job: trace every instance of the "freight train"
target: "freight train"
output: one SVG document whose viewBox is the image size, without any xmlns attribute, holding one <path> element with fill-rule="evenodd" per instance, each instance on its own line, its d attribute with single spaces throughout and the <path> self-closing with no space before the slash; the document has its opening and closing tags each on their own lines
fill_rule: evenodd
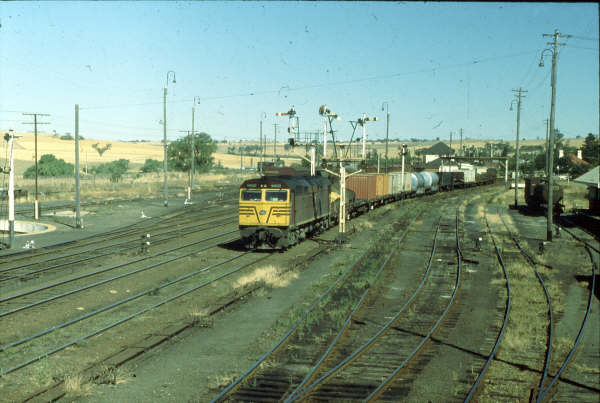
<svg viewBox="0 0 600 403">
<path fill-rule="evenodd" d="M 262 177 L 247 180 L 240 185 L 239 202 L 239 226 L 242 242 L 248 249 L 285 249 L 309 237 L 324 231 L 338 222 L 340 209 L 339 179 L 319 169 L 313 177 L 308 172 L 286 167 L 276 168 L 272 167 L 263 171 Z M 470 176 L 463 171 L 445 172 L 416 172 L 406 173 L 394 172 L 382 174 L 357 173 L 346 178 L 346 218 L 350 219 L 379 206 L 402 199 L 467 187 L 495 183 L 496 171 L 492 169 L 483 174 Z"/>
</svg>

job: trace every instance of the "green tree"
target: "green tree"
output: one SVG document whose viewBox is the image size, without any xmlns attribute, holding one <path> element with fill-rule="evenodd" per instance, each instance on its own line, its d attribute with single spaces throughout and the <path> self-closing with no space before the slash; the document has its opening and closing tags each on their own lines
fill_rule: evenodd
<svg viewBox="0 0 600 403">
<path fill-rule="evenodd" d="M 213 159 L 212 155 L 217 149 L 217 143 L 205 132 L 194 134 L 194 161 L 196 169 L 201 172 L 209 170 L 213 164 Z M 167 148 L 167 159 L 169 168 L 174 170 L 183 171 L 187 171 L 191 168 L 190 153 L 190 145 L 191 135 L 189 135 L 170 143 Z"/>
<path fill-rule="evenodd" d="M 535 168 L 535 169 L 540 170 L 545 170 L 546 166 L 546 153 L 539 153 L 537 154 L 536 154 L 534 162 Z"/>
<path fill-rule="evenodd" d="M 141 172 L 148 173 L 154 172 L 158 173 L 162 168 L 163 167 L 163 163 L 157 160 L 151 159 L 146 159 L 144 165 L 140 168 Z"/>
<path fill-rule="evenodd" d="M 66 162 L 62 159 L 57 159 L 53 154 L 46 154 L 41 156 L 40 160 L 38 162 L 38 176 L 43 177 L 68 176 L 74 176 L 74 165 Z M 25 179 L 35 178 L 35 167 L 34 165 L 27 168 L 23 175 Z"/>
<path fill-rule="evenodd" d="M 116 182 L 120 181 L 124 173 L 128 170 L 129 164 L 129 160 L 123 159 L 119 159 L 119 160 L 101 164 L 92 168 L 92 173 L 97 174 L 105 174 L 110 175 L 110 179 L 112 182 Z"/>
<path fill-rule="evenodd" d="M 582 148 L 583 159 L 589 162 L 593 165 L 598 165 L 599 162 L 600 146 L 598 139 L 592 133 L 588 133 L 585 139 L 584 144 Z"/>
</svg>

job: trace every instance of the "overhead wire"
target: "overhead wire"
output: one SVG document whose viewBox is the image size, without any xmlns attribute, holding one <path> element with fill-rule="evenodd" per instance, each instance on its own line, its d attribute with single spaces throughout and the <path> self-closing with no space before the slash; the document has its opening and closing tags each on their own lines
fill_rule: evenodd
<svg viewBox="0 0 600 403">
<path fill-rule="evenodd" d="M 294 87 L 287 87 L 285 91 L 298 91 L 310 89 L 337 86 L 384 79 L 394 78 L 411 75 L 434 72 L 441 70 L 447 70 L 470 66 L 477 64 L 487 63 L 498 60 L 517 57 L 538 52 L 538 50 L 533 51 L 529 50 L 510 54 L 485 58 L 474 58 L 472 61 L 426 68 L 410 71 L 364 77 L 349 80 L 345 80 Z M 281 92 L 281 88 L 277 89 L 271 89 L 265 90 L 244 92 L 235 94 L 221 95 L 209 97 L 200 97 L 201 100 L 212 100 L 243 97 L 249 97 L 259 95 L 276 94 Z M 127 104 L 122 104 L 91 106 L 86 106 L 80 107 L 80 110 L 106 109 L 153 105 L 163 104 L 163 100 L 159 101 Z M 180 100 L 170 100 L 169 103 L 184 103 L 193 102 L 192 98 Z"/>
<path fill-rule="evenodd" d="M 569 47 L 572 48 L 588 50 L 590 50 L 598 52 L 600 49 L 598 48 L 591 48 L 583 47 L 572 45 L 570 43 Z"/>
<path fill-rule="evenodd" d="M 575 35 L 571 35 L 571 37 L 569 38 L 574 39 L 583 40 L 594 41 L 598 42 L 599 40 L 599 38 L 595 37 L 588 37 Z"/>
</svg>

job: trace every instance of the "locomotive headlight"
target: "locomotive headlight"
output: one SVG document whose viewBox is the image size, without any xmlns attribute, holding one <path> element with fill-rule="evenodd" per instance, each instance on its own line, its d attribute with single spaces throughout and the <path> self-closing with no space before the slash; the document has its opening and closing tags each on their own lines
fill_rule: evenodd
<svg viewBox="0 0 600 403">
<path fill-rule="evenodd" d="M 266 213 L 266 211 L 264 210 L 260 210 L 259 213 L 261 215 L 265 215 Z"/>
</svg>

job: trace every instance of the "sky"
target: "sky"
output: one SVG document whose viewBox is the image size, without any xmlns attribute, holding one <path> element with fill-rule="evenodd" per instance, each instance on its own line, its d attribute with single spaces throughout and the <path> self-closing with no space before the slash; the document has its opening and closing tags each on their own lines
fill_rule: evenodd
<svg viewBox="0 0 600 403">
<path fill-rule="evenodd" d="M 301 131 L 322 131 L 323 121 L 317 110 L 323 104 L 342 117 L 333 126 L 339 139 L 349 139 L 353 131 L 350 123 L 365 115 L 380 120 L 366 124 L 368 139 L 386 138 L 386 111 L 390 114 L 389 138 L 446 139 L 463 128 L 464 138 L 510 140 L 515 138 L 517 118 L 514 89 L 525 89 L 520 116 L 520 138 L 544 138 L 550 110 L 552 52 L 544 52 L 544 68 L 537 65 L 551 38 L 541 37 L 556 30 L 573 37 L 560 39 L 556 94 L 556 127 L 568 137 L 599 132 L 598 4 L 592 3 L 483 3 L 349 2 L 18 2 L 0 2 L 0 126 L 1 130 L 33 131 L 32 118 L 21 113 L 48 113 L 39 131 L 75 134 L 75 105 L 79 104 L 79 134 L 86 138 L 129 141 L 138 140 L 162 141 L 163 134 L 163 92 L 166 84 L 167 138 L 173 141 L 191 130 L 193 106 L 195 110 L 195 130 L 206 132 L 215 140 L 258 140 L 261 118 L 264 136 L 272 140 L 275 124 L 279 124 L 279 140 L 287 137 L 288 118 L 274 115 L 296 107 Z"/>
</svg>

